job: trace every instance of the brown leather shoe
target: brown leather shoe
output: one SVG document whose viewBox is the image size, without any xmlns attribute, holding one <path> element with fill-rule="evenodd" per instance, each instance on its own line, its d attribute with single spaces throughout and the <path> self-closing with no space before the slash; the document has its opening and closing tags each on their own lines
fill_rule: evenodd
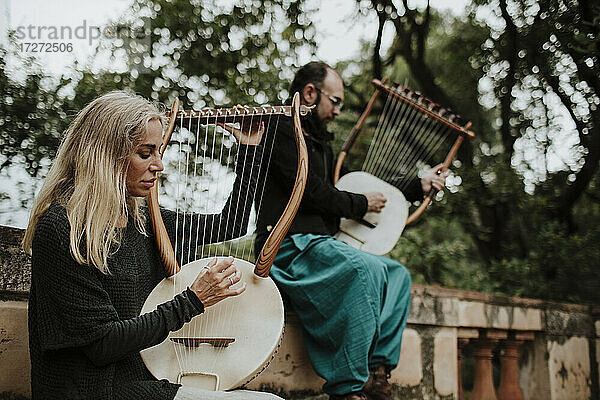
<svg viewBox="0 0 600 400">
<path fill-rule="evenodd" d="M 368 397 L 361 391 L 357 392 L 355 392 L 343 395 L 330 395 L 329 399 L 332 400 L 368 400 Z"/>
<path fill-rule="evenodd" d="M 390 400 L 392 393 L 392 388 L 390 382 L 389 384 L 390 373 L 386 370 L 385 366 L 379 366 L 379 367 L 370 371 L 370 375 L 368 380 L 363 389 L 364 393 L 368 396 L 368 399 L 373 400 Z"/>
</svg>

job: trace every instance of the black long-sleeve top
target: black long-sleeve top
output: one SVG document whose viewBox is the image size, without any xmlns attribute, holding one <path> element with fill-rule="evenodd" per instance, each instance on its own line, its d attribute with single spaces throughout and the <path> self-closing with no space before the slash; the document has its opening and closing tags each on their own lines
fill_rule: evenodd
<svg viewBox="0 0 600 400">
<path fill-rule="evenodd" d="M 52 205 L 40 219 L 37 224 L 32 245 L 32 280 L 29 302 L 29 331 L 32 389 L 32 399 L 173 399 L 179 386 L 165 381 L 157 381 L 146 368 L 139 354 L 140 350 L 159 343 L 167 337 L 169 331 L 177 330 L 194 316 L 203 311 L 203 305 L 188 289 L 154 311 L 140 316 L 140 311 L 149 294 L 165 275 L 149 222 L 147 226 L 148 237 L 139 232 L 131 219 L 123 230 L 120 247 L 108 260 L 109 274 L 104 274 L 93 266 L 78 264 L 71 255 L 69 245 L 70 227 L 65 209 L 58 205 Z M 182 226 L 184 218 L 189 218 L 201 227 L 205 224 L 227 220 L 227 212 L 236 209 L 246 194 L 235 188 L 254 186 L 257 180 L 249 173 L 241 174 L 238 164 L 238 175 L 231 198 L 221 214 L 205 216 L 184 216 L 165 210 L 161 211 L 171 242 L 175 241 L 176 221 Z M 193 230 L 206 237 L 198 238 L 206 243 L 233 238 L 246 232 L 251 205 L 243 204 L 244 213 L 225 230 Z"/>
</svg>

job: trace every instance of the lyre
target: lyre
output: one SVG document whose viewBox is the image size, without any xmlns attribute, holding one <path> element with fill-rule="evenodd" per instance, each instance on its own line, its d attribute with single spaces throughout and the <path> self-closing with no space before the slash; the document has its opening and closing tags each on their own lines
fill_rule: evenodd
<svg viewBox="0 0 600 400">
<path fill-rule="evenodd" d="M 336 236 L 340 239 L 354 246 L 376 254 L 385 254 L 392 249 L 405 226 L 415 221 L 425 210 L 436 194 L 435 188 L 431 190 L 412 214 L 408 215 L 408 204 L 402 192 L 419 180 L 419 168 L 431 167 L 441 163 L 441 168 L 437 171 L 442 172 L 448 169 L 465 137 L 472 138 L 476 135 L 470 130 L 471 122 L 465 123 L 460 116 L 428 99 L 417 92 L 398 84 L 387 86 L 385 81 L 373 80 L 372 82 L 376 89 L 368 104 L 341 150 L 335 168 L 334 181 L 339 189 L 362 192 L 381 191 L 389 199 L 381 214 L 369 213 L 361 220 L 342 220 L 340 231 Z M 340 174 L 343 162 L 379 99 L 385 98 L 368 151 L 364 158 L 362 172 L 349 174 L 340 179 Z"/>
<path fill-rule="evenodd" d="M 283 329 L 283 303 L 274 282 L 268 277 L 275 255 L 300 204 L 308 173 L 308 157 L 300 123 L 300 115 L 311 111 L 308 107 L 300 106 L 297 94 L 291 106 L 234 107 L 225 109 L 193 110 L 179 110 L 179 101 L 175 101 L 169 115 L 169 122 L 163 136 L 161 156 L 166 153 L 176 126 L 180 128 L 175 141 L 180 152 L 196 149 L 194 154 L 177 154 L 178 162 L 186 164 L 179 169 L 188 172 L 193 169 L 193 179 L 184 178 L 187 185 L 191 181 L 203 181 L 196 174 L 197 170 L 223 169 L 224 159 L 231 162 L 233 143 L 228 133 L 237 128 L 230 124 L 264 123 L 266 118 L 292 117 L 299 159 L 295 186 L 283 215 L 273 230 L 254 264 L 250 262 L 251 251 L 245 252 L 242 244 L 222 244 L 215 247 L 205 242 L 206 232 L 200 234 L 200 224 L 183 209 L 181 218 L 177 215 L 177 230 L 173 236 L 177 239 L 174 246 L 165 226 L 158 203 L 158 184 L 153 189 L 147 199 L 155 236 L 167 277 L 152 291 L 141 312 L 151 311 L 159 304 L 171 298 L 189 286 L 210 260 L 232 254 L 236 256 L 234 263 L 242 272 L 247 288 L 243 295 L 228 298 L 210 307 L 177 332 L 172 332 L 164 342 L 141 352 L 142 358 L 155 377 L 210 390 L 228 390 L 247 383 L 267 365 L 277 348 Z M 246 209 L 261 195 L 260 181 L 244 193 L 232 193 L 223 207 L 236 212 L 234 217 L 229 211 L 226 222 L 219 220 L 210 227 L 212 236 L 218 230 L 216 237 L 222 238 L 222 226 L 226 232 L 232 226 L 230 218 L 234 218 L 233 226 L 248 225 L 249 214 Z M 235 167 L 241 169 L 235 179 L 239 184 L 240 175 L 261 176 L 260 170 L 265 164 L 263 157 L 270 155 L 269 149 L 262 145 L 255 149 L 246 148 L 244 157 L 252 157 L 251 161 L 244 160 L 241 168 L 239 158 Z M 199 186 L 203 196 L 208 198 L 210 189 L 221 187 L 229 180 L 230 173 L 217 173 L 217 181 Z M 178 242 L 188 231 L 197 241 L 182 247 Z M 192 203 L 181 196 L 177 196 L 176 208 L 180 213 L 180 204 Z M 209 137 L 212 126 L 216 135 Z M 264 137 L 262 143 L 272 143 Z M 256 166 L 258 171 L 246 170 Z M 197 260 L 196 252 L 202 253 Z M 222 316 L 231 316 L 225 321 Z M 265 133 L 276 130 L 265 129 Z"/>
</svg>

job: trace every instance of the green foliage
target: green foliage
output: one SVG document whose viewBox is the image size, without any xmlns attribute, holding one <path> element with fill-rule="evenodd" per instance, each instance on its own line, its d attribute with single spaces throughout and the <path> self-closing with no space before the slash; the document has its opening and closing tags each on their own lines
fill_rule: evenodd
<svg viewBox="0 0 600 400">
<path fill-rule="evenodd" d="M 458 222 L 435 216 L 429 216 L 415 227 L 406 229 L 401 238 L 389 255 L 406 266 L 411 271 L 414 283 L 431 284 L 436 284 L 448 287 L 485 291 L 489 292 L 497 290 L 484 271 L 483 265 L 469 236 Z"/>
<path fill-rule="evenodd" d="M 269 101 L 282 102 L 286 96 L 287 80 L 293 76 L 292 69 L 298 62 L 298 54 L 302 51 L 315 52 L 314 28 L 309 17 L 310 13 L 303 0 L 286 1 L 256 0 L 252 2 L 235 2 L 229 6 L 217 1 L 212 2 L 149 0 L 139 0 L 134 3 L 133 13 L 151 13 L 152 41 L 152 54 L 146 57 L 153 66 L 152 70 L 145 70 L 136 81 L 135 90 L 150 97 L 166 101 L 178 95 L 186 102 L 202 107 L 208 105 L 263 104 Z"/>
<path fill-rule="evenodd" d="M 6 73 L 6 51 L 0 48 L 0 92 L 2 96 L 0 103 L 0 153 L 2 157 L 2 164 L 0 164 L 0 172 L 12 163 L 14 158 L 18 158 L 24 165 L 26 170 L 32 175 L 36 175 L 42 166 L 41 160 L 54 155 L 59 142 L 60 132 L 65 128 L 60 118 L 65 115 L 60 101 L 56 99 L 56 92 L 44 90 L 41 86 L 45 76 L 39 72 L 33 72 L 27 75 L 23 83 L 13 81 Z"/>
</svg>

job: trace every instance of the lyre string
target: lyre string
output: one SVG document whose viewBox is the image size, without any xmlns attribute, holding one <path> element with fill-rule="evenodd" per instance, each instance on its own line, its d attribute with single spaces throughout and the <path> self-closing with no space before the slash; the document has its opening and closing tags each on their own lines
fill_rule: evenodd
<svg viewBox="0 0 600 400">
<path fill-rule="evenodd" d="M 275 116 L 271 115 L 267 120 L 263 136 L 261 150 L 261 154 L 259 168 L 257 175 L 259 179 L 255 189 L 253 197 L 255 208 L 255 214 L 257 217 L 263 200 L 266 178 L 266 174 L 268 174 L 273 149 L 275 140 L 275 135 L 277 131 L 279 120 L 279 114 Z M 276 121 L 274 130 L 270 130 L 271 121 L 274 117 Z M 253 246 L 254 245 L 248 246 L 248 253 L 245 259 L 249 259 Z M 262 178 L 265 153 L 267 155 L 267 159 L 264 171 L 265 177 Z M 271 146 L 267 153 L 266 145 L 270 142 Z M 262 188 L 258 192 L 258 187 L 262 182 Z M 273 131 L 272 138 L 268 137 Z M 258 198 L 256 197 L 257 193 L 260 193 Z"/>
<path fill-rule="evenodd" d="M 223 168 L 223 149 L 225 140 L 228 135 L 228 131 L 224 127 L 219 127 L 223 134 L 221 140 L 220 148 L 219 153 L 219 170 L 217 182 L 221 182 L 221 170 L 228 176 L 229 166 L 229 159 L 231 147 L 228 148 L 228 155 L 225 160 L 225 165 Z M 229 216 L 230 210 L 227 210 L 223 207 L 220 218 L 217 225 L 217 234 L 216 238 L 220 238 L 223 221 L 223 211 L 227 212 L 225 224 L 225 232 L 227 232 L 227 228 L 229 221 Z M 217 194 L 217 200 L 221 200 L 219 193 L 219 188 L 223 185 L 218 185 L 216 190 Z M 215 257 L 219 257 L 219 248 L 217 245 L 214 250 L 215 252 Z M 224 255 L 223 251 L 220 255 Z M 238 148 L 238 154 L 239 152 L 239 146 Z"/>
<path fill-rule="evenodd" d="M 227 160 L 226 169 L 228 171 L 230 167 L 230 163 L 232 159 L 231 155 L 231 151 L 233 147 L 234 149 L 234 144 L 233 139 L 229 138 L 232 142 L 228 148 Z M 238 159 L 239 155 L 239 144 L 236 149 L 236 153 L 233 158 L 233 168 L 235 171 L 236 165 L 236 160 Z M 225 255 L 226 247 L 228 246 L 223 245 L 222 248 L 222 255 L 224 256 Z M 243 121 L 243 115 L 242 117 L 236 116 L 234 116 L 233 122 L 235 123 L 236 118 L 242 118 L 242 123 Z M 231 135 L 227 135 L 229 136 L 233 136 L 232 133 Z M 228 253 L 231 254 L 231 252 Z"/>
<path fill-rule="evenodd" d="M 232 303 L 225 300 L 224 309 L 222 312 L 223 316 L 219 321 L 220 323 L 219 332 L 223 332 L 225 336 L 232 336 L 227 334 L 227 332 L 231 332 L 231 323 L 233 316 Z M 236 159 L 239 159 L 241 149 L 244 148 L 244 156 L 242 172 L 242 176 L 244 176 L 247 162 L 248 152 L 249 148 L 241 146 L 241 142 L 237 144 L 237 155 Z M 242 184 L 238 189 L 239 192 L 236 196 L 237 199 L 235 208 L 233 212 L 233 220 L 232 227 L 234 228 L 237 222 L 241 192 L 243 189 Z M 212 370 L 218 359 L 224 351 L 224 347 L 221 348 L 217 347 L 216 352 L 216 357 L 213 358 L 211 368 Z M 231 212 L 231 206 L 227 214 L 225 223 L 226 231 L 232 217 Z M 244 116 L 242 116 L 239 124 L 241 132 L 244 125 Z M 226 132 L 226 128 L 222 127 L 222 131 Z M 222 255 L 224 255 L 224 245 L 223 247 Z M 251 119 L 250 126 L 252 126 L 252 117 Z M 250 172 L 252 174 L 252 167 Z M 235 122 L 235 116 L 233 120 Z M 235 124 L 231 125 L 235 127 Z"/>
<path fill-rule="evenodd" d="M 187 212 L 189 208 L 189 190 L 187 190 L 188 186 L 189 172 L 190 142 L 192 121 L 190 119 L 186 133 L 187 139 L 186 154 L 184 180 L 184 198 L 183 202 L 185 209 L 182 215 L 183 220 L 182 229 L 183 233 L 182 238 L 185 236 L 186 230 L 186 224 L 190 225 L 189 226 L 189 230 L 191 234 L 191 223 L 187 223 Z M 186 243 L 182 240 L 181 246 L 182 246 L 180 267 L 190 262 L 190 256 L 191 244 L 188 240 L 188 248 L 186 256 L 186 263 L 183 262 L 184 254 L 183 247 Z"/>
<path fill-rule="evenodd" d="M 435 124 L 430 120 L 424 119 L 419 125 L 414 127 L 412 140 L 408 140 L 401 146 L 396 149 L 392 157 L 399 159 L 396 168 L 391 170 L 389 176 L 383 175 L 381 179 L 388 180 L 394 173 L 398 178 L 398 186 L 401 190 L 405 189 L 412 180 L 419 173 L 415 167 L 418 160 L 430 158 L 426 154 L 431 142 L 435 140 L 437 128 Z M 419 145 L 419 140 L 422 143 Z"/>
<path fill-rule="evenodd" d="M 186 226 L 186 216 L 187 193 L 188 195 L 187 185 L 189 161 L 189 150 L 185 152 L 185 165 L 183 175 L 180 172 L 177 177 L 178 194 L 183 176 L 183 187 L 181 214 L 182 221 L 181 226 L 181 241 L 178 234 L 175 237 L 175 247 L 180 249 L 179 254 L 179 263 L 180 267 L 188 262 L 184 263 L 184 253 Z M 179 141 L 180 155 L 177 160 L 181 166 L 181 150 L 184 146 L 183 143 L 187 137 L 187 144 L 186 149 L 189 149 L 189 142 L 190 136 L 184 132 L 183 126 L 179 133 Z M 183 354 L 182 361 L 183 367 L 179 370 L 182 372 L 188 369 L 187 347 L 181 349 Z M 177 282 L 177 289 L 173 296 L 182 290 L 182 282 L 178 273 L 172 279 Z M 184 337 L 189 335 L 186 334 L 188 327 L 184 325 L 181 331 Z M 189 132 L 191 128 L 191 119 L 188 123 L 187 131 Z M 176 220 L 179 221 L 179 207 L 177 210 Z M 179 201 L 179 194 L 176 199 Z"/>
<path fill-rule="evenodd" d="M 198 157 L 198 149 L 200 141 L 200 125 L 199 121 L 196 125 L 195 145 L 194 160 L 194 178 L 197 182 L 199 187 L 198 191 L 201 195 L 202 191 L 202 179 L 197 179 L 197 167 L 199 163 Z M 199 224 L 200 222 L 200 217 L 201 213 L 199 208 L 198 210 L 196 227 L 194 247 L 194 258 L 197 256 L 198 246 Z M 190 222 L 190 229 L 193 224 Z M 191 236 L 191 230 L 190 233 Z"/>
<path fill-rule="evenodd" d="M 423 149 L 420 153 L 415 153 L 412 158 L 405 161 L 405 166 L 415 165 L 418 160 L 422 159 L 426 162 L 431 159 L 436 154 L 438 150 L 447 139 L 448 135 L 451 133 L 449 128 L 442 124 L 438 123 L 435 126 L 435 130 L 428 136 L 428 141 L 423 144 Z M 408 186 L 411 180 L 417 178 L 418 172 L 415 168 L 411 168 L 409 179 L 405 180 L 400 189 L 403 190 Z"/>
<path fill-rule="evenodd" d="M 382 156 L 387 149 L 394 140 L 394 137 L 396 133 L 401 126 L 404 119 L 408 111 L 407 107 L 402 102 L 398 102 L 396 98 L 390 95 L 392 99 L 393 108 L 391 112 L 388 112 L 389 116 L 386 114 L 385 119 L 385 123 L 382 127 L 375 149 L 372 156 L 372 160 L 370 170 L 375 176 L 377 171 L 380 167 Z"/>
<path fill-rule="evenodd" d="M 256 158 L 256 152 L 254 155 L 252 166 L 257 168 L 257 172 L 253 170 L 253 174 L 259 178 L 262 176 L 265 153 L 270 161 L 271 151 L 267 154 L 265 151 L 265 144 L 270 133 L 270 123 L 273 116 L 271 115 L 266 115 L 267 122 L 265 125 L 262 113 L 258 125 L 258 129 L 264 125 L 263 136 L 261 140 L 262 145 L 257 147 L 257 150 L 260 151 L 259 160 L 258 164 L 255 162 Z M 252 202 L 252 204 L 256 204 L 258 189 L 258 184 L 253 188 L 251 188 L 246 195 L 246 202 Z M 246 249 L 242 248 L 241 257 L 247 260 L 250 258 L 250 253 L 252 250 L 252 243 L 249 244 Z M 256 217 L 258 214 L 258 210 L 254 209 Z M 262 200 L 262 194 L 261 192 L 260 197 L 259 201 Z M 263 112 L 266 112 L 266 108 L 263 107 Z M 250 199 L 247 197 L 251 193 Z"/>
<path fill-rule="evenodd" d="M 235 207 L 233 225 L 235 226 L 238 220 L 238 216 L 241 204 L 242 210 L 244 207 L 244 203 L 240 202 L 242 195 L 241 191 L 245 189 L 241 186 L 240 186 Z M 244 160 L 242 172 L 243 177 L 245 172 L 247 161 L 248 153 L 250 150 L 248 146 L 244 146 Z M 241 240 L 239 238 L 235 244 L 236 248 L 235 253 L 237 257 Z M 250 121 L 248 126 L 252 129 L 252 125 L 254 121 L 254 117 L 253 113 L 250 117 Z M 240 131 L 242 130 L 245 116 L 244 116 L 240 125 Z M 251 174 L 253 170 L 253 159 L 250 167 Z M 238 149 L 242 148 L 242 144 L 238 144 Z M 255 154 L 254 152 L 253 158 Z M 246 191 L 246 195 L 248 194 Z"/>
<path fill-rule="evenodd" d="M 407 118 L 398 125 L 398 130 L 403 132 L 400 138 L 392 144 L 399 144 L 394 148 L 390 148 L 380 162 L 381 168 L 375 175 L 388 182 L 386 175 L 393 174 L 393 166 L 389 167 L 392 164 L 396 165 L 399 174 L 405 176 L 409 175 L 410 171 L 403 172 L 402 170 L 406 168 L 408 164 L 405 162 L 406 156 L 411 148 L 418 138 L 425 121 L 421 119 L 419 113 L 411 107 L 407 107 L 408 113 L 412 116 Z M 383 171 L 383 168 L 387 168 L 387 171 Z"/>
<path fill-rule="evenodd" d="M 372 174 L 376 175 L 376 172 L 380 167 L 383 152 L 385 151 L 394 140 L 394 135 L 404 119 L 406 114 L 408 111 L 407 107 L 402 102 L 398 102 L 396 98 L 392 99 L 393 108 L 391 112 L 388 112 L 389 116 L 386 113 L 385 120 L 386 118 L 385 124 L 382 125 L 382 131 L 381 131 L 373 152 L 369 170 Z"/>
<path fill-rule="evenodd" d="M 370 164 L 367 171 L 375 175 L 377 170 L 379 167 L 382 156 L 381 155 L 385 149 L 389 146 L 389 143 L 393 141 L 393 134 L 404 118 L 407 111 L 407 109 L 403 103 L 399 102 L 394 98 L 392 101 L 393 107 L 392 111 L 385 115 L 386 122 L 382 126 L 382 130 L 379 134 L 376 143 L 371 143 L 375 146 L 371 156 Z"/>
<path fill-rule="evenodd" d="M 379 148 L 382 144 L 383 134 L 387 129 L 390 123 L 390 119 L 384 117 L 383 124 L 379 124 L 378 131 L 376 131 L 372 141 L 371 142 L 367 157 L 367 166 L 363 169 L 366 171 L 370 171 L 373 167 L 373 163 L 376 157 L 373 155 L 378 154 Z M 395 115 L 398 105 L 398 103 L 388 93 L 389 108 L 383 110 L 382 116 Z"/>
<path fill-rule="evenodd" d="M 217 128 L 218 116 L 215 112 L 214 121 L 214 126 L 212 138 L 211 153 L 210 157 L 211 161 L 211 164 L 213 164 L 215 159 L 215 145 L 217 133 Z M 209 215 L 214 213 L 216 201 L 215 197 L 219 196 L 218 195 L 218 189 L 216 195 L 209 200 L 211 205 L 209 212 Z M 212 237 L 214 232 L 214 226 L 215 218 L 211 218 L 210 227 L 210 237 Z M 208 240 L 205 236 L 203 239 L 203 245 L 206 245 Z M 216 174 L 219 175 L 219 169 Z M 216 252 L 213 253 L 216 255 Z"/>
<path fill-rule="evenodd" d="M 398 141 L 402 147 L 403 144 L 409 146 L 412 141 L 416 140 L 417 134 L 415 131 L 415 127 L 421 122 L 423 122 L 419 113 L 415 112 L 416 110 L 400 100 L 396 97 L 396 101 L 399 101 L 406 105 L 406 112 L 402 119 L 398 125 L 397 130 L 402 133 Z M 380 164 L 383 167 L 387 167 L 391 160 L 399 164 L 398 161 L 392 158 L 394 151 L 393 147 L 387 153 L 385 159 L 384 157 Z M 385 174 L 382 170 L 378 176 L 384 176 Z M 401 153 L 402 155 L 411 147 L 408 147 Z M 394 92 L 398 92 L 397 87 Z"/>
<path fill-rule="evenodd" d="M 216 158 L 214 152 L 215 144 L 219 128 L 218 121 L 219 112 L 217 111 L 214 117 L 214 126 L 212 140 L 213 139 L 211 157 L 211 163 L 214 163 Z M 226 313 L 220 312 L 218 316 L 214 309 L 213 309 L 210 316 L 211 327 L 216 325 L 221 328 L 220 324 L 226 317 Z M 215 195 L 212 200 L 211 214 L 215 214 L 217 210 L 216 206 L 218 201 L 220 184 L 216 185 Z M 219 156 L 219 161 L 217 164 L 217 182 L 221 182 L 221 172 L 223 169 L 227 170 L 227 168 L 222 168 L 221 157 L 221 153 Z M 214 237 L 215 225 L 215 218 L 211 218 L 211 222 L 210 237 Z M 220 227 L 223 222 L 223 215 L 221 212 L 217 225 L 217 232 L 220 232 Z M 208 246 L 213 249 L 213 257 L 217 259 L 218 246 Z M 214 370 L 214 366 L 217 358 L 213 356 L 209 368 L 210 370 Z M 225 217 L 225 224 L 227 224 L 230 217 L 230 212 L 231 208 L 229 208 Z M 239 156 L 239 146 L 236 158 L 236 160 Z M 222 332 L 223 329 L 217 329 L 217 332 Z M 209 244 L 207 237 L 205 244 Z M 213 332 L 210 337 L 216 336 Z"/>
<path fill-rule="evenodd" d="M 176 188 L 175 209 L 176 207 L 175 234 L 175 247 L 174 251 L 176 257 L 178 248 L 179 240 L 178 242 L 179 226 L 179 179 L 177 179 Z M 179 370 L 183 371 L 184 366 L 182 364 L 183 358 L 180 352 L 181 349 L 173 341 L 172 346 L 173 346 L 177 361 L 179 366 Z M 181 141 L 180 136 L 178 142 L 178 174 L 180 177 L 181 169 Z M 176 275 L 173 278 L 173 295 L 176 295 L 177 291 L 178 291 Z M 182 132 L 183 128 L 183 118 L 180 121 L 180 131 L 177 136 Z"/>
<path fill-rule="evenodd" d="M 402 103 L 402 109 L 400 114 L 399 112 L 391 123 L 392 128 L 383 133 L 387 136 L 377 156 L 375 166 L 373 172 L 374 176 L 380 176 L 383 170 L 386 166 L 392 146 L 393 146 L 398 142 L 402 143 L 406 140 L 403 139 L 409 135 L 409 129 L 407 129 L 412 123 L 414 116 L 409 107 Z"/>
<path fill-rule="evenodd" d="M 180 267 L 184 265 L 183 259 L 184 255 L 183 246 L 185 246 L 185 237 L 188 209 L 189 211 L 189 192 L 188 188 L 189 170 L 190 144 L 192 121 L 190 118 L 186 134 L 187 138 L 186 157 L 184 178 L 184 198 L 183 203 L 185 207 L 182 213 L 183 222 L 182 231 L 183 231 L 181 247 L 182 246 Z M 186 371 L 190 369 L 189 364 L 190 360 L 188 347 L 184 346 L 183 349 L 185 357 L 184 360 L 184 367 Z M 187 323 L 183 328 L 184 337 L 190 337 L 189 333 L 190 327 Z M 191 244 L 188 240 L 188 250 L 186 256 L 187 259 L 185 264 L 189 263 Z M 180 287 L 178 292 L 183 290 L 182 286 L 184 282 L 180 278 Z M 189 229 L 190 233 L 192 228 L 190 223 Z"/>
<path fill-rule="evenodd" d="M 201 161 L 202 162 L 201 177 L 200 179 L 201 183 L 201 193 L 204 193 L 203 184 L 208 181 L 205 178 L 205 172 L 207 171 L 206 164 L 206 151 L 208 147 L 209 125 L 207 117 L 207 122 L 205 126 L 204 133 L 204 142 L 202 147 L 203 153 Z M 204 244 L 204 239 L 206 236 L 206 224 L 202 224 L 202 228 L 203 234 L 202 233 L 201 252 L 201 258 L 204 258 L 205 245 Z M 198 216 L 197 228 L 199 232 L 200 226 L 201 216 L 202 212 L 198 212 Z M 208 196 L 201 196 L 206 198 L 206 204 L 205 208 L 200 207 L 201 211 L 208 209 L 208 204 L 209 200 Z M 198 236 L 196 239 L 196 249 L 198 246 Z M 198 122 L 198 126 L 200 126 L 200 119 Z M 207 184 L 207 192 L 209 188 Z M 202 200 L 201 198 L 200 204 L 202 204 Z"/>
<path fill-rule="evenodd" d="M 373 143 L 376 137 L 379 137 L 380 132 L 382 123 L 385 119 L 380 117 L 378 121 L 378 124 L 375 130 L 373 135 L 373 139 L 370 144 L 367 154 L 363 162 L 362 171 L 368 171 L 368 165 L 367 167 L 368 162 L 371 158 L 370 157 L 374 148 Z M 393 97 L 386 93 L 386 101 L 382 111 L 381 115 L 387 115 L 387 110 Z"/>
<path fill-rule="evenodd" d="M 245 211 L 244 206 L 246 204 L 248 204 L 248 201 L 253 201 L 254 197 L 253 196 L 255 192 L 253 192 L 251 186 L 246 190 L 244 202 L 242 202 L 242 213 Z M 251 165 L 251 174 L 254 175 L 255 173 L 256 154 L 258 150 L 258 147 L 253 150 Z M 242 255 L 239 250 L 241 244 L 243 240 L 241 238 L 237 240 L 236 249 L 235 255 L 243 259 L 244 248 L 242 246 Z M 262 114 L 258 116 L 257 130 L 259 132 L 263 118 Z M 252 127 L 254 123 L 254 114 L 251 118 L 249 126 L 252 132 Z M 246 230 L 248 226 L 245 226 L 241 229 Z M 242 221 L 244 220 L 243 215 L 242 216 Z M 251 213 L 250 209 L 248 213 Z M 249 194 L 252 193 L 252 196 Z"/>
<path fill-rule="evenodd" d="M 411 115 L 412 117 L 411 111 L 409 107 L 403 106 L 402 114 L 398 116 L 398 119 L 392 123 L 392 129 L 391 129 L 383 134 L 387 134 L 387 139 L 382 150 L 377 154 L 376 163 L 376 168 L 373 169 L 373 175 L 380 177 L 384 174 L 384 170 L 387 166 L 386 164 L 393 150 L 393 146 L 399 143 L 406 143 L 406 138 L 410 133 L 410 129 L 407 129 L 412 122 Z"/>
<path fill-rule="evenodd" d="M 202 179 L 198 179 L 197 168 L 199 161 L 204 161 L 198 159 L 199 155 L 198 149 L 200 142 L 200 124 L 198 120 L 195 129 L 196 132 L 195 137 L 195 148 L 193 160 L 194 165 L 193 176 L 193 184 L 195 189 L 197 183 L 200 187 L 199 193 L 202 193 L 201 187 L 202 183 Z M 198 245 L 198 241 L 200 217 L 201 213 L 198 208 L 198 215 L 196 219 L 196 228 L 194 244 L 193 258 L 197 257 Z M 188 337 L 194 337 L 193 332 L 198 332 L 198 317 L 189 322 L 192 323 L 186 324 L 188 327 L 187 333 L 183 336 Z M 191 247 L 192 243 L 193 214 L 192 212 L 190 215 L 190 238 L 189 242 Z M 190 360 L 190 351 L 184 346 L 187 355 L 186 358 Z M 197 201 L 196 196 L 192 196 L 192 202 Z M 200 319 L 200 324 L 202 328 L 204 319 Z M 189 372 L 192 368 L 188 366 L 186 368 Z M 187 251 L 192 254 L 191 249 Z M 191 128 L 190 133 L 191 135 Z M 189 263 L 189 256 L 188 261 Z"/>
<path fill-rule="evenodd" d="M 416 165 L 420 161 L 425 164 L 434 157 L 440 146 L 447 141 L 451 130 L 448 126 L 427 115 L 423 115 L 421 118 L 423 122 L 414 128 L 414 140 L 412 144 L 405 143 L 405 147 L 409 145 L 408 149 L 401 148 L 396 150 L 395 158 L 399 158 L 400 155 L 407 154 L 407 156 L 402 156 L 399 163 L 396 163 L 396 170 L 402 169 L 409 172 L 401 182 L 402 184 L 398 186 L 400 190 L 404 190 L 409 185 L 411 181 L 417 178 L 418 172 L 417 168 L 410 168 L 411 165 Z M 389 180 L 390 176 L 384 176 L 383 180 Z M 412 150 L 416 147 L 417 150 L 408 152 L 407 150 Z M 416 108 L 415 113 L 421 114 Z"/>
</svg>

